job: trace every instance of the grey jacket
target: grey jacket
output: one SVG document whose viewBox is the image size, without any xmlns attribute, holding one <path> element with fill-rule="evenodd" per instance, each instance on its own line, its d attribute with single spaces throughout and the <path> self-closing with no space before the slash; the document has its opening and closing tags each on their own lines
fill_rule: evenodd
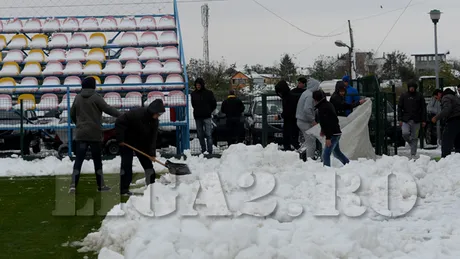
<svg viewBox="0 0 460 259">
<path fill-rule="evenodd" d="M 72 122 L 76 124 L 75 136 L 75 140 L 78 141 L 99 142 L 103 140 L 102 117 L 102 113 L 104 112 L 114 117 L 120 116 L 122 114 L 116 109 L 108 105 L 100 95 L 98 95 L 94 89 L 82 89 L 81 93 L 77 95 L 70 111 L 70 115 Z"/>
<path fill-rule="evenodd" d="M 313 92 L 314 92 L 320 89 L 320 83 L 318 80 L 314 79 L 310 78 L 312 79 L 308 79 L 306 89 L 302 94 L 299 100 L 296 111 L 296 119 L 306 123 L 313 123 L 315 120 L 315 107 L 314 101 L 312 96 Z"/>
<path fill-rule="evenodd" d="M 428 103 L 427 108 L 427 112 L 430 114 L 438 114 L 441 110 L 441 105 L 439 101 L 437 101 L 433 96 Z"/>
<path fill-rule="evenodd" d="M 451 119 L 456 117 L 460 118 L 460 98 L 459 98 L 453 94 L 446 94 L 442 97 L 442 101 L 441 105 L 442 109 L 440 113 L 436 115 L 436 120 L 441 120 L 446 119 L 444 120 L 449 121 Z"/>
</svg>

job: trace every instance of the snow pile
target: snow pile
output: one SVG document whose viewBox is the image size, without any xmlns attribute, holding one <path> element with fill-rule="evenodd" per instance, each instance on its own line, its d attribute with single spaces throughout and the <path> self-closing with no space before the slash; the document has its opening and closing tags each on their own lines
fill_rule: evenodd
<svg viewBox="0 0 460 259">
<path fill-rule="evenodd" d="M 275 92 L 275 85 L 254 85 L 251 91 L 250 87 L 246 87 L 242 89 L 241 88 L 241 93 L 245 95 L 252 96 L 259 96 L 262 94 L 271 92 Z"/>
<path fill-rule="evenodd" d="M 98 231 L 90 234 L 82 242 L 80 251 L 101 251 L 99 258 L 201 258 L 312 258 L 316 259 L 349 258 L 459 258 L 460 224 L 458 213 L 460 190 L 460 155 L 455 155 L 437 163 L 424 156 L 414 162 L 402 157 L 384 157 L 376 161 L 366 160 L 354 161 L 341 169 L 325 168 L 318 162 L 310 161 L 306 163 L 299 160 L 296 153 L 278 151 L 274 144 L 264 149 L 260 146 L 245 146 L 240 144 L 232 146 L 225 152 L 220 160 L 192 157 L 186 160 L 193 174 L 176 179 L 171 176 L 160 180 L 171 184 L 165 185 L 158 182 L 146 189 L 143 196 L 130 198 L 126 204 L 114 206 Z M 338 176 L 338 187 L 337 212 L 334 205 L 334 171 Z M 384 204 L 388 185 L 391 202 L 389 211 Z M 263 216 L 238 216 L 239 212 Z M 341 216 L 320 217 L 314 215 L 337 215 Z M 401 217 L 388 218 L 381 215 L 392 215 Z M 396 174 L 396 178 L 387 176 L 391 173 Z M 415 204 L 415 208 L 403 216 Z"/>
</svg>

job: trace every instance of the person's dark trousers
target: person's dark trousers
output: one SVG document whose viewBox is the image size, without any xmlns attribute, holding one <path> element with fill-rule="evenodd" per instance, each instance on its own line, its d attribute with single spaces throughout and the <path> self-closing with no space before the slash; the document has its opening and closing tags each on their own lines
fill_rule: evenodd
<svg viewBox="0 0 460 259">
<path fill-rule="evenodd" d="M 284 150 L 287 151 L 292 149 L 291 144 L 296 150 L 300 148 L 299 138 L 300 130 L 297 125 L 297 120 L 295 119 L 284 119 L 283 132 L 283 142 Z"/>
<path fill-rule="evenodd" d="M 135 153 L 145 172 L 146 182 L 147 185 L 155 183 L 155 177 L 156 177 L 152 162 L 150 159 L 126 147 L 121 147 L 120 151 L 121 159 L 120 185 L 120 190 L 121 194 L 129 193 L 129 187 L 132 181 L 133 173 L 132 166 L 133 168 L 133 157 Z"/>
<path fill-rule="evenodd" d="M 444 158 L 451 154 L 452 151 L 455 145 L 457 140 L 457 136 L 459 136 L 460 132 L 460 117 L 457 117 L 447 121 L 442 135 L 442 143 L 441 148 L 442 154 L 442 158 Z M 460 146 L 459 148 L 458 152 L 459 150 L 460 152 Z M 456 151 L 457 153 L 457 149 L 456 147 Z"/>
<path fill-rule="evenodd" d="M 227 138 L 228 147 L 229 146 L 238 143 L 240 137 L 244 126 L 243 122 L 241 122 L 241 118 L 239 117 L 228 117 L 230 118 L 226 118 Z"/>
<path fill-rule="evenodd" d="M 102 142 L 93 142 L 77 141 L 75 149 L 76 158 L 74 162 L 73 172 L 72 177 L 72 185 L 77 187 L 79 181 L 82 165 L 85 159 L 88 148 L 90 148 L 96 176 L 97 185 L 100 189 L 104 184 L 102 166 Z"/>
</svg>

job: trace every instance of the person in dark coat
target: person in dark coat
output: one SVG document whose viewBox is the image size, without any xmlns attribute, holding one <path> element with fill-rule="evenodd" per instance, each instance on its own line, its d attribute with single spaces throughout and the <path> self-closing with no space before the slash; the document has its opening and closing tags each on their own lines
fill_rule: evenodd
<svg viewBox="0 0 460 259">
<path fill-rule="evenodd" d="M 425 128 L 426 112 L 426 108 L 427 106 L 424 98 L 422 94 L 416 91 L 417 87 L 417 83 L 414 81 L 410 81 L 408 84 L 408 92 L 404 93 L 400 96 L 398 107 L 398 115 L 400 124 L 402 128 L 402 134 L 405 141 L 410 145 L 411 149 L 411 155 L 414 159 L 417 153 L 418 141 L 418 132 L 420 128 L 420 123 Z"/>
<path fill-rule="evenodd" d="M 239 137 L 244 130 L 243 114 L 245 107 L 243 103 L 235 94 L 235 90 L 230 90 L 227 99 L 222 102 L 221 111 L 223 113 L 226 115 L 227 140 L 229 146 L 238 142 Z"/>
<path fill-rule="evenodd" d="M 70 117 L 72 122 L 76 124 L 75 135 L 76 150 L 75 152 L 76 158 L 74 162 L 71 185 L 69 189 L 69 193 L 75 193 L 79 181 L 81 169 L 88 148 L 90 148 L 96 176 L 98 191 L 110 191 L 109 187 L 105 186 L 103 178 L 102 157 L 102 142 L 103 138 L 102 117 L 103 112 L 114 117 L 120 116 L 120 112 L 115 108 L 108 105 L 101 96 L 96 93 L 96 81 L 94 77 L 86 77 L 82 83 L 82 90 L 75 98 L 70 110 Z"/>
<path fill-rule="evenodd" d="M 335 109 L 338 117 L 339 116 L 345 117 L 347 116 L 346 111 L 348 110 L 352 110 L 361 104 L 365 102 L 365 99 L 354 102 L 351 104 L 347 103 L 345 99 L 345 94 L 346 96 L 347 90 L 345 84 L 341 81 L 340 81 L 336 83 L 336 85 L 335 92 L 331 95 L 330 101 L 334 106 Z"/>
<path fill-rule="evenodd" d="M 318 90 L 313 93 L 313 98 L 315 102 L 315 108 L 317 109 L 320 127 L 321 127 L 321 136 L 326 136 L 326 143 L 325 148 L 323 152 L 323 162 L 324 166 L 330 167 L 331 163 L 330 159 L 331 153 L 345 165 L 349 163 L 349 159 L 344 155 L 340 149 L 340 145 L 339 144 L 342 132 L 341 131 L 339 123 L 339 120 L 334 107 L 331 103 L 327 101 L 326 97 L 323 91 Z"/>
<path fill-rule="evenodd" d="M 200 142 L 202 153 L 209 152 L 207 153 L 212 154 L 213 149 L 212 130 L 212 121 L 211 117 L 213 113 L 217 106 L 216 100 L 212 91 L 206 89 L 204 80 L 201 78 L 197 78 L 195 81 L 195 90 L 191 94 L 191 100 L 193 109 L 193 113 L 196 124 L 197 136 Z"/>
<path fill-rule="evenodd" d="M 456 96 L 455 92 L 450 89 L 446 89 L 442 94 L 438 94 L 437 99 L 441 101 L 441 112 L 431 119 L 433 124 L 440 120 L 445 120 L 445 125 L 444 130 L 442 136 L 442 141 L 441 145 L 442 157 L 444 158 L 451 154 L 452 150 L 455 145 L 455 152 L 458 153 L 460 152 L 460 147 L 458 138 L 460 138 L 460 99 Z"/>
<path fill-rule="evenodd" d="M 121 147 L 120 151 L 121 159 L 121 174 L 120 190 L 122 195 L 129 195 L 133 194 L 128 190 L 132 180 L 133 170 L 132 172 L 133 155 L 133 151 L 136 155 L 145 172 L 146 185 L 153 184 L 155 181 L 155 173 L 152 162 L 150 159 L 123 145 L 126 143 L 151 156 L 156 157 L 156 145 L 159 122 L 159 117 L 166 111 L 162 100 L 158 99 L 152 102 L 148 107 L 143 107 L 131 110 L 119 117 L 115 123 L 116 137 Z"/>
</svg>

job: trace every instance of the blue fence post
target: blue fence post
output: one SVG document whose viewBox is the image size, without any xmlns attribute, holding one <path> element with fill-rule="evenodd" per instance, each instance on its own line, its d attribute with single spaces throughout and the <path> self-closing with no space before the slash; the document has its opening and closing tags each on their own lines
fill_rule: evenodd
<svg viewBox="0 0 460 259">
<path fill-rule="evenodd" d="M 70 102 L 70 86 L 67 86 L 66 92 L 67 94 L 67 113 L 68 117 L 67 124 L 68 145 L 68 155 L 70 159 L 72 156 L 72 137 L 71 126 L 71 122 L 70 109 L 71 111 Z"/>
</svg>

